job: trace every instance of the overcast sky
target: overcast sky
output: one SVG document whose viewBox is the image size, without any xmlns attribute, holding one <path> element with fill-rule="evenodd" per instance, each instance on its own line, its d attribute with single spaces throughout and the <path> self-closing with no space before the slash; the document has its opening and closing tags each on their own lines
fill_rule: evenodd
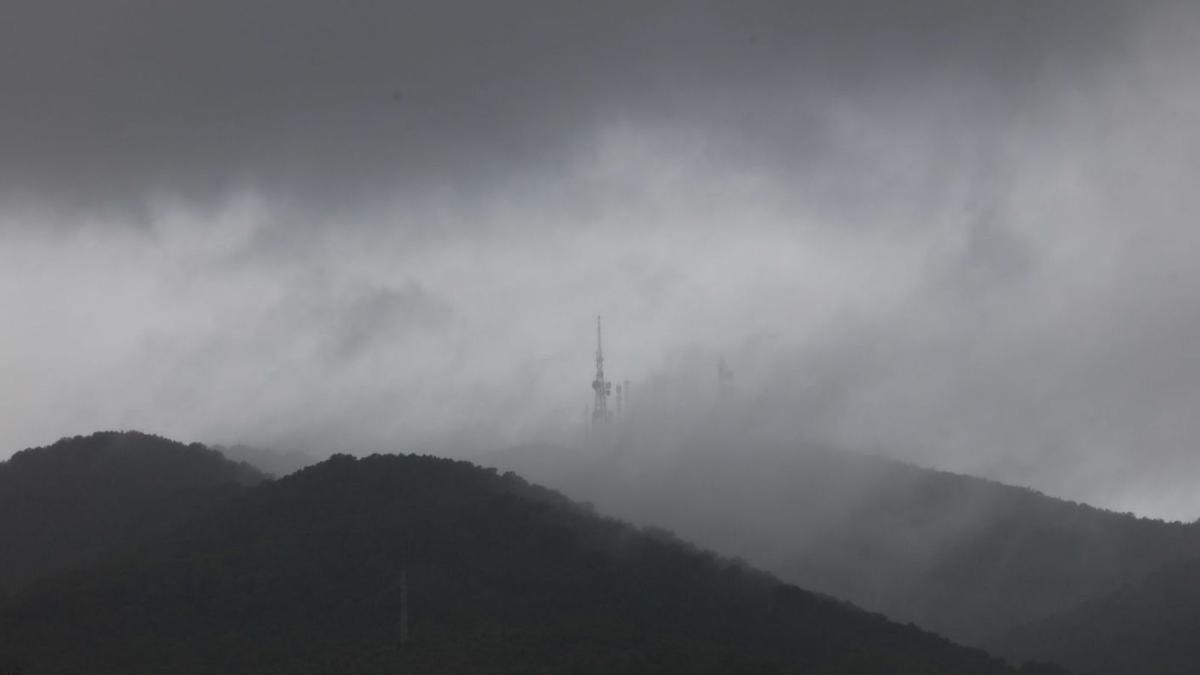
<svg viewBox="0 0 1200 675">
<path fill-rule="evenodd" d="M 0 455 L 98 428 L 136 428 L 191 440 L 328 450 L 426 449 L 452 453 L 571 435 L 589 401 L 595 314 L 604 315 L 610 377 L 633 381 L 634 403 L 647 411 L 704 405 L 721 355 L 735 372 L 738 403 L 779 436 L 809 439 L 1017 483 L 1122 510 L 1192 520 L 1200 515 L 1200 269 L 1196 202 L 1200 191 L 1200 11 L 1184 2 L 905 2 L 423 2 L 7 0 L 0 20 Z"/>
</svg>

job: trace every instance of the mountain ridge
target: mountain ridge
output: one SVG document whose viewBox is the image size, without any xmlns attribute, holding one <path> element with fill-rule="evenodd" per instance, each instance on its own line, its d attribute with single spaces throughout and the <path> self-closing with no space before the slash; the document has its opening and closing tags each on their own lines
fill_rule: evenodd
<svg viewBox="0 0 1200 675">
<path fill-rule="evenodd" d="M 659 530 L 638 530 L 509 473 L 502 474 L 459 461 L 409 455 L 356 458 L 340 455 L 279 480 L 263 483 L 211 513 L 199 516 L 124 562 L 62 577 L 17 594 L 0 613 L 0 661 L 22 672 L 156 672 L 169 664 L 173 672 L 396 672 L 525 672 L 534 667 L 562 672 L 656 672 L 975 673 L 986 675 L 1017 672 L 982 652 L 779 582 L 773 577 L 703 551 Z M 413 638 L 411 648 L 396 650 L 400 571 L 409 579 Z M 1062 672 L 1052 668 L 1028 666 L 1022 672 Z"/>
<path fill-rule="evenodd" d="M 84 436 L 67 437 L 47 446 L 22 450 L 0 463 L 0 587 L 13 590 L 40 577 L 78 565 L 95 563 L 169 530 L 173 526 L 265 479 L 260 472 L 244 463 L 236 463 L 198 443 L 188 445 L 154 435 L 137 432 L 104 431 Z"/>
<path fill-rule="evenodd" d="M 912 622 L 965 643 L 983 645 L 1004 632 L 1070 608 L 1132 582 L 1173 561 L 1200 556 L 1200 524 L 1168 522 L 1122 514 L 977 477 L 923 468 L 889 459 L 814 446 L 754 445 L 720 432 L 693 437 L 673 451 L 642 454 L 632 447 L 594 448 L 589 452 L 535 445 L 490 457 L 489 463 L 527 474 L 625 519 L 663 525 L 708 548 L 744 558 L 794 584 L 839 597 L 902 622 Z"/>
</svg>

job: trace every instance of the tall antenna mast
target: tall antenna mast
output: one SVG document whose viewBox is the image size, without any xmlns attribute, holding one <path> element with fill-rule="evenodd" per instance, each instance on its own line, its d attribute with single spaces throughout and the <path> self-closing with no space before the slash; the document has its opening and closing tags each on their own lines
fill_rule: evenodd
<svg viewBox="0 0 1200 675">
<path fill-rule="evenodd" d="M 603 370 L 601 316 L 597 316 L 596 330 L 597 338 L 597 347 L 595 359 L 596 371 L 592 386 L 594 393 L 594 401 L 592 413 L 593 427 L 605 424 L 610 420 L 610 414 L 607 405 L 607 400 L 612 388 L 612 383 L 606 380 Z"/>
</svg>

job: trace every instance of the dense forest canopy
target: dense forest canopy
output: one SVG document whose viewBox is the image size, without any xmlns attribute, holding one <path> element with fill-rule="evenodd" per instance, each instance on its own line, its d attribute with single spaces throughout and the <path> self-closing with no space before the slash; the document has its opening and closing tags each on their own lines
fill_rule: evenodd
<svg viewBox="0 0 1200 675">
<path fill-rule="evenodd" d="M 249 465 L 232 462 L 215 451 L 198 444 L 187 445 L 156 436 L 132 432 L 103 432 L 63 439 L 47 447 L 23 450 L 0 464 L 0 589 L 14 589 L 34 579 L 66 568 L 97 561 L 162 533 L 192 516 L 225 501 L 265 477 Z"/>
</svg>

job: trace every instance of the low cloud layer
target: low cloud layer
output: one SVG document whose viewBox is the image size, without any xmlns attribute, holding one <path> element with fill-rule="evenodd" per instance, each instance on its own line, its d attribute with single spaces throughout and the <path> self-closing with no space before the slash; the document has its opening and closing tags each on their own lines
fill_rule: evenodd
<svg viewBox="0 0 1200 675">
<path fill-rule="evenodd" d="M 1200 13 L 1183 3 L 773 3 L 360 3 L 349 9 L 308 2 L 110 3 L 10 2 L 0 39 L 0 310 L 1 454 L 95 428 L 138 427 L 184 438 L 325 450 L 425 449 L 466 455 L 531 439 L 573 439 L 588 401 L 594 315 L 604 314 L 611 377 L 632 380 L 634 408 L 676 423 L 712 401 L 717 357 L 729 361 L 750 434 L 818 441 L 1007 480 L 1116 508 L 1189 519 L 1200 515 L 1195 496 L 1200 324 L 1194 185 L 1200 185 L 1200 90 L 1193 81 Z"/>
</svg>

